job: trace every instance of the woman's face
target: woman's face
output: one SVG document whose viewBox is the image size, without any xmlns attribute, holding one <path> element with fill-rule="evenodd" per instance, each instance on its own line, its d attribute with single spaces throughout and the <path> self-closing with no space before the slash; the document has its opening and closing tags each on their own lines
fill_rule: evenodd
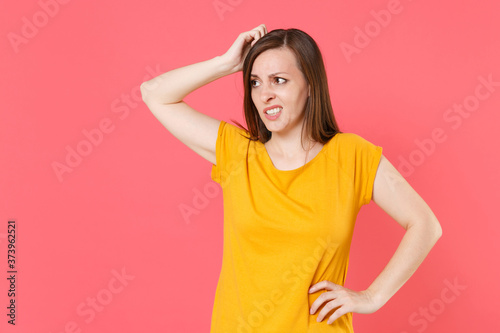
<svg viewBox="0 0 500 333">
<path fill-rule="evenodd" d="M 305 106 L 309 95 L 309 86 L 303 74 L 297 66 L 297 61 L 294 54 L 287 48 L 280 48 L 278 49 L 271 49 L 263 52 L 255 59 L 250 76 L 251 95 L 253 102 L 257 109 L 260 117 L 268 130 L 272 132 L 278 132 L 282 134 L 292 133 L 290 131 L 300 131 L 302 126 Z M 276 114 L 272 115 L 276 110 L 280 111 Z M 266 114 L 265 110 L 273 110 Z"/>
</svg>

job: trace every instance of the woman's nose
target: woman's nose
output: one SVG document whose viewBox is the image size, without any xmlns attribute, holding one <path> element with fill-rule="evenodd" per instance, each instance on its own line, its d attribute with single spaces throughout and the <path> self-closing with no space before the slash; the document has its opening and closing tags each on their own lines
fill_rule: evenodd
<svg viewBox="0 0 500 333">
<path fill-rule="evenodd" d="M 273 90 L 269 85 L 266 84 L 262 86 L 261 93 L 261 99 L 263 102 L 267 102 L 275 97 L 275 94 Z"/>
</svg>

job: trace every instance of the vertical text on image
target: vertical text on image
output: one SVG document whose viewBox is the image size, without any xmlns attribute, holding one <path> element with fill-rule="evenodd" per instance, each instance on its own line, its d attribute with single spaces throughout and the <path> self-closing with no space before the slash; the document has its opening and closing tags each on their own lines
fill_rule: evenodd
<svg viewBox="0 0 500 333">
<path fill-rule="evenodd" d="M 18 293 L 17 282 L 18 278 L 17 263 L 17 246 L 16 241 L 18 233 L 16 226 L 16 220 L 9 220 L 7 223 L 7 238 L 8 242 L 7 247 L 7 269 L 6 271 L 8 283 L 8 290 L 7 294 L 9 299 L 7 309 L 8 324 L 16 325 L 17 305 L 16 293 Z"/>
</svg>

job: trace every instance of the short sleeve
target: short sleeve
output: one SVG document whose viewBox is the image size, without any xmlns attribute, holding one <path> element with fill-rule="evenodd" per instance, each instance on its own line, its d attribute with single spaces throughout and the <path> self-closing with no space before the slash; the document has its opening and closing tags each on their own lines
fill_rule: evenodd
<svg viewBox="0 0 500 333">
<path fill-rule="evenodd" d="M 354 198 L 358 207 L 369 203 L 372 198 L 373 188 L 375 177 L 382 154 L 382 147 L 376 145 L 368 141 L 359 135 L 352 133 L 340 133 L 340 138 L 336 153 L 339 163 L 344 171 L 348 176 L 350 185 L 353 189 L 354 193 Z"/>
<path fill-rule="evenodd" d="M 211 175 L 211 179 L 220 184 L 224 181 L 225 176 L 231 170 L 229 170 L 234 163 L 232 162 L 240 160 L 244 157 L 245 147 L 247 148 L 248 140 L 246 136 L 247 132 L 245 130 L 221 120 L 219 127 L 216 142 L 216 165 L 212 164 Z"/>
<path fill-rule="evenodd" d="M 224 129 L 226 123 L 225 121 L 221 121 L 219 126 L 216 143 L 216 164 L 212 166 L 211 175 L 211 179 L 218 183 L 222 182 L 221 181 L 221 166 L 220 168 L 221 162 L 222 145 Z"/>
<path fill-rule="evenodd" d="M 355 177 L 354 181 L 355 191 L 357 192 L 360 206 L 370 203 L 372 196 L 375 177 L 382 154 L 382 147 L 376 145 L 357 135 L 354 135 L 356 140 L 355 151 L 355 171 L 354 175 Z"/>
</svg>

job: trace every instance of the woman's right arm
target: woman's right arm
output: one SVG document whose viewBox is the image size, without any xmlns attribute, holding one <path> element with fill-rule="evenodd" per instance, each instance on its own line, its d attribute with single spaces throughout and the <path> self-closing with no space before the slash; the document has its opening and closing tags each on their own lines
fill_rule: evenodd
<svg viewBox="0 0 500 333">
<path fill-rule="evenodd" d="M 212 163 L 216 164 L 215 148 L 220 121 L 192 108 L 183 100 L 189 93 L 217 79 L 241 70 L 243 61 L 250 47 L 267 32 L 265 25 L 261 25 L 251 30 L 240 34 L 229 50 L 224 54 L 205 61 L 172 70 L 143 83 L 141 87 L 142 98 L 152 113 L 165 127 L 172 134 L 191 149 Z"/>
</svg>

